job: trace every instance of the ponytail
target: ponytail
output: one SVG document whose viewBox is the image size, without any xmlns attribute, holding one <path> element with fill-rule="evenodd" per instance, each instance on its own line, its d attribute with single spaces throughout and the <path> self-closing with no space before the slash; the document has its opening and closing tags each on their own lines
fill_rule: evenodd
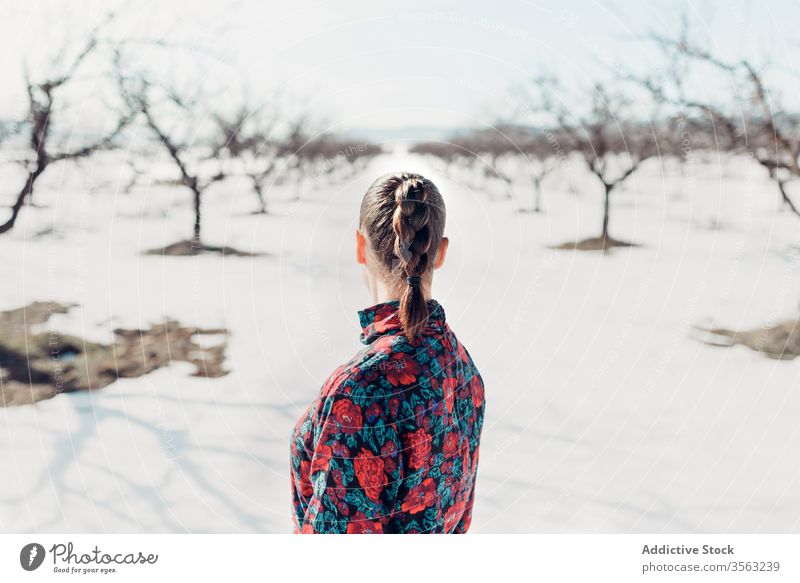
<svg viewBox="0 0 800 583">
<path fill-rule="evenodd" d="M 402 173 L 382 176 L 370 187 L 362 202 L 361 224 L 387 270 L 403 286 L 398 316 L 406 337 L 412 341 L 424 331 L 429 315 L 423 285 L 429 285 L 428 274 L 435 259 L 435 254 L 443 235 L 445 216 L 443 200 L 435 185 L 418 174 Z"/>
<path fill-rule="evenodd" d="M 411 341 L 422 332 L 427 322 L 428 310 L 422 287 L 422 276 L 427 272 L 429 265 L 429 251 L 431 244 L 431 235 L 428 223 L 430 215 L 427 199 L 427 193 L 424 187 L 424 178 L 405 178 L 395 190 L 395 209 L 392 222 L 395 235 L 394 250 L 400 264 L 400 268 L 406 277 L 406 286 L 400 300 L 399 318 L 407 338 Z"/>
</svg>

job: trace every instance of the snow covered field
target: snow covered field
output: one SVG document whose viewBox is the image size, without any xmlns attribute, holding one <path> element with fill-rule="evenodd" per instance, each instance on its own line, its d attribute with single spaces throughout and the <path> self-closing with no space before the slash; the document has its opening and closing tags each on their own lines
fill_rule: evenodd
<svg viewBox="0 0 800 583">
<path fill-rule="evenodd" d="M 643 245 L 610 253 L 555 251 L 547 246 L 599 234 L 601 205 L 599 185 L 573 170 L 574 194 L 564 172 L 545 183 L 545 214 L 518 213 L 496 184 L 491 193 L 475 191 L 400 147 L 351 180 L 309 192 L 302 203 L 292 203 L 289 186 L 276 190 L 269 216 L 250 215 L 256 199 L 242 187 L 223 183 L 206 201 L 205 241 L 268 253 L 260 257 L 152 257 L 139 252 L 191 236 L 190 193 L 164 186 L 116 195 L 117 168 L 99 161 L 84 174 L 55 167 L 34 199 L 43 208 L 27 209 L 13 234 L 0 238 L 0 309 L 17 308 L 38 299 L 79 303 L 80 307 L 51 321 L 56 328 L 107 342 L 114 327 L 146 327 L 167 317 L 206 327 L 227 326 L 229 375 L 220 379 L 191 378 L 192 367 L 182 363 L 90 393 L 61 395 L 37 405 L 0 409 L 0 531 L 91 532 L 288 532 L 289 526 L 288 441 L 291 427 L 331 370 L 359 348 L 356 311 L 371 303 L 354 260 L 353 235 L 360 197 L 376 175 L 388 170 L 419 170 L 437 183 L 448 204 L 449 261 L 435 278 L 435 296 L 443 303 L 452 326 L 474 357 L 487 383 L 487 408 L 472 532 L 800 532 L 800 361 L 774 361 L 744 347 L 708 347 L 691 337 L 692 325 L 713 323 L 736 329 L 796 317 L 800 295 L 800 220 L 779 209 L 777 192 L 758 169 L 740 161 L 714 165 L 699 162 L 687 178 L 649 164 L 612 197 L 611 235 Z M 520 206 L 530 206 L 529 186 L 519 183 L 514 190 Z M 52 225 L 54 233 L 32 237 Z"/>
</svg>

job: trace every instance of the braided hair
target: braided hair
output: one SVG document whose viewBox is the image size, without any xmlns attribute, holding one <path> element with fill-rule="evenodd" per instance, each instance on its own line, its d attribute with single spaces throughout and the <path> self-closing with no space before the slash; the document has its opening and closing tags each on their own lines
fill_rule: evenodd
<svg viewBox="0 0 800 583">
<path fill-rule="evenodd" d="M 443 234 L 446 215 L 443 199 L 437 188 L 431 181 L 416 173 L 403 172 L 387 174 L 380 177 L 369 187 L 362 201 L 360 217 L 360 226 L 366 237 L 371 251 L 379 261 L 389 282 L 403 288 L 400 301 L 399 318 L 405 335 L 412 341 L 424 330 L 429 316 L 423 286 L 430 286 L 430 275 Z"/>
</svg>

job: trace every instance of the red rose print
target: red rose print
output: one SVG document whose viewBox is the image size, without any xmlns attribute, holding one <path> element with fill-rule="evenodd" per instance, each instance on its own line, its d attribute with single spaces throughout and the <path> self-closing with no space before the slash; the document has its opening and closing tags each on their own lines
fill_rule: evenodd
<svg viewBox="0 0 800 583">
<path fill-rule="evenodd" d="M 298 476 L 300 484 L 300 491 L 303 496 L 308 497 L 313 496 L 313 486 L 309 478 L 310 472 L 310 462 L 306 461 L 301 461 Z"/>
<path fill-rule="evenodd" d="M 394 441 L 388 441 L 381 447 L 381 455 L 384 462 L 384 470 L 387 474 L 391 474 L 396 468 L 397 448 Z"/>
<path fill-rule="evenodd" d="M 467 532 L 471 524 L 472 514 L 470 513 L 472 512 L 468 513 L 463 517 L 463 521 L 461 527 L 458 532 L 464 533 Z"/>
<path fill-rule="evenodd" d="M 415 514 L 424 510 L 433 505 L 436 497 L 436 489 L 434 480 L 431 478 L 426 478 L 422 483 L 412 488 L 404 500 L 401 505 L 402 510 L 410 514 Z"/>
<path fill-rule="evenodd" d="M 474 380 L 471 384 L 472 398 L 473 404 L 475 408 L 479 408 L 482 406 L 484 397 L 484 389 L 483 384 Z"/>
<path fill-rule="evenodd" d="M 383 456 L 387 457 L 394 457 L 397 452 L 396 442 L 392 441 L 387 441 L 382 447 L 381 452 Z"/>
<path fill-rule="evenodd" d="M 381 457 L 375 455 L 367 449 L 362 448 L 360 453 L 355 458 L 354 463 L 355 473 L 359 483 L 363 488 L 369 498 L 378 503 L 381 494 L 387 482 L 386 474 L 384 472 L 384 462 Z"/>
<path fill-rule="evenodd" d="M 458 452 L 458 438 L 455 432 L 451 432 L 446 435 L 444 441 L 443 452 L 446 459 L 451 458 Z"/>
<path fill-rule="evenodd" d="M 465 505 L 463 500 L 456 503 L 447 510 L 445 517 L 444 526 L 445 532 L 451 532 L 452 530 L 458 523 L 464 513 Z"/>
<path fill-rule="evenodd" d="M 323 425 L 321 433 L 319 437 L 319 441 L 323 443 L 330 442 L 336 443 L 333 439 L 338 431 L 337 424 L 333 422 L 327 422 Z"/>
<path fill-rule="evenodd" d="M 326 445 L 319 445 L 311 462 L 310 467 L 310 476 L 320 471 L 327 471 L 329 468 L 329 464 L 331 456 L 331 448 Z"/>
<path fill-rule="evenodd" d="M 408 385 L 415 383 L 422 369 L 417 361 L 406 353 L 400 352 L 393 355 L 385 364 L 385 374 L 386 378 L 393 386 Z"/>
<path fill-rule="evenodd" d="M 332 408 L 332 414 L 339 422 L 342 432 L 349 434 L 357 433 L 362 427 L 362 416 L 361 409 L 349 399 L 342 399 L 335 402 Z"/>
<path fill-rule="evenodd" d="M 295 425 L 290 447 L 291 463 L 292 524 L 295 532 L 324 533 L 369 533 L 464 532 L 469 528 L 485 399 L 482 379 L 469 355 L 446 324 L 442 307 L 431 299 L 426 332 L 411 344 L 402 332 L 397 314 L 399 301 L 383 302 L 358 314 L 363 332 L 359 340 L 367 346 L 335 371 Z"/>
<path fill-rule="evenodd" d="M 370 520 L 362 512 L 357 512 L 352 518 L 347 527 L 347 534 L 380 534 L 384 532 L 380 522 Z"/>
<path fill-rule="evenodd" d="M 409 466 L 413 469 L 419 469 L 426 466 L 431 449 L 431 436 L 423 428 L 418 430 L 405 436 L 404 445 L 409 454 Z"/>
<path fill-rule="evenodd" d="M 399 328 L 399 320 L 397 316 L 397 310 L 391 306 L 386 306 L 376 311 L 375 316 L 375 320 L 373 324 L 373 328 L 375 332 L 382 333 L 394 328 Z"/>
<path fill-rule="evenodd" d="M 444 393 L 445 401 L 445 405 L 447 409 L 448 413 L 452 414 L 453 409 L 454 405 L 455 394 L 455 390 L 458 385 L 457 379 L 449 377 L 443 381 L 442 385 L 442 389 Z"/>
<path fill-rule="evenodd" d="M 333 457 L 346 458 L 350 458 L 350 451 L 346 444 L 339 442 L 333 442 L 331 448 Z"/>
</svg>

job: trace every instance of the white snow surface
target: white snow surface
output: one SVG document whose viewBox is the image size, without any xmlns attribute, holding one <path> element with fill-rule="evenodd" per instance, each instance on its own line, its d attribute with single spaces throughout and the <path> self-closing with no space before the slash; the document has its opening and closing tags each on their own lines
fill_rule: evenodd
<svg viewBox="0 0 800 583">
<path fill-rule="evenodd" d="M 377 174 L 397 170 L 419 171 L 436 182 L 447 200 L 450 250 L 445 266 L 436 273 L 434 291 L 453 329 L 472 354 L 486 382 L 487 405 L 472 532 L 797 532 L 800 528 L 800 361 L 776 361 L 743 347 L 723 348 L 705 346 L 690 335 L 695 324 L 745 328 L 796 317 L 800 295 L 800 219 L 781 209 L 776 188 L 749 161 L 699 160 L 685 176 L 668 162 L 648 164 L 613 196 L 612 235 L 642 245 L 609 253 L 557 251 L 548 246 L 600 233 L 600 187 L 575 164 L 545 182 L 545 214 L 516 212 L 533 203 L 532 189 L 520 179 L 507 199 L 498 183 L 478 191 L 400 146 L 355 177 L 309 190 L 297 204 L 288 185 L 271 191 L 269 216 L 250 215 L 256 200 L 243 184 L 221 183 L 207 198 L 204 220 L 206 241 L 267 253 L 259 257 L 152 257 L 139 252 L 190 236 L 190 196 L 184 189 L 162 186 L 119 192 L 128 177 L 111 156 L 99 157 L 81 171 L 54 166 L 12 233 L 0 238 L 0 309 L 16 308 L 39 299 L 79 304 L 71 313 L 52 318 L 53 328 L 108 342 L 114 327 L 145 327 L 171 317 L 188 324 L 229 328 L 228 376 L 212 379 L 191 377 L 192 366 L 182 363 L 92 392 L 64 395 L 30 406 L 0 409 L 0 532 L 289 532 L 289 438 L 292 426 L 332 370 L 359 349 L 357 310 L 372 304 L 354 257 L 354 232 L 361 195 Z"/>
</svg>

